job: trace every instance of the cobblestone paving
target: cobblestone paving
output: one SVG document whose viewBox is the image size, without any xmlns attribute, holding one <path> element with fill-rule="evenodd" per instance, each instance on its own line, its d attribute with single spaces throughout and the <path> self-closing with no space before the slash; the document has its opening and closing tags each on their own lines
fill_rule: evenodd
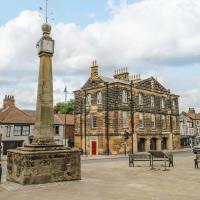
<svg viewBox="0 0 200 200">
<path fill-rule="evenodd" d="M 167 171 L 164 171 L 164 167 L 157 163 L 155 170 L 151 170 L 146 163 L 138 162 L 135 168 L 128 167 L 128 161 L 115 160 L 111 162 L 103 162 L 82 164 L 82 181 L 52 183 L 41 185 L 35 185 L 23 186 L 13 183 L 4 182 L 0 187 L 0 200 L 25 200 L 29 199 L 34 200 L 46 200 L 44 199 L 53 200 L 57 199 L 60 200 L 64 199 L 77 200 L 113 200 L 111 199 L 120 200 L 132 200 L 136 199 L 147 200 L 200 200 L 200 192 L 199 188 L 200 182 L 200 169 L 195 169 L 193 161 L 194 157 L 190 152 L 184 155 L 175 156 L 175 166 Z"/>
</svg>

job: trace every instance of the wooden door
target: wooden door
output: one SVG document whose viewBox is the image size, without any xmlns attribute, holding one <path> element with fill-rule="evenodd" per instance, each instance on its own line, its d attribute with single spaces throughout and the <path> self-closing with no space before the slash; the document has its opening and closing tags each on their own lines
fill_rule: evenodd
<svg viewBox="0 0 200 200">
<path fill-rule="evenodd" d="M 95 141 L 93 141 L 91 142 L 92 146 L 92 155 L 96 155 L 97 149 L 97 142 Z"/>
</svg>

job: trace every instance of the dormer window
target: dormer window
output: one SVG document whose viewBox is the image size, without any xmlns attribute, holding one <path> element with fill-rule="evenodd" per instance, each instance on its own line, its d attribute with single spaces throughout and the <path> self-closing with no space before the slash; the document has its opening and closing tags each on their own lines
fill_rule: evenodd
<svg viewBox="0 0 200 200">
<path fill-rule="evenodd" d="M 88 94 L 86 98 L 86 104 L 87 106 L 91 106 L 91 102 L 92 98 L 91 99 L 91 94 Z"/>
<path fill-rule="evenodd" d="M 102 104 L 102 94 L 103 93 L 99 92 L 97 94 L 97 104 Z"/>
<path fill-rule="evenodd" d="M 151 106 L 152 108 L 155 107 L 155 96 L 151 96 Z"/>
<path fill-rule="evenodd" d="M 122 103 L 128 103 L 128 94 L 126 90 L 123 90 L 122 95 Z"/>
<path fill-rule="evenodd" d="M 139 105 L 143 105 L 143 94 L 141 93 L 139 93 Z"/>
</svg>

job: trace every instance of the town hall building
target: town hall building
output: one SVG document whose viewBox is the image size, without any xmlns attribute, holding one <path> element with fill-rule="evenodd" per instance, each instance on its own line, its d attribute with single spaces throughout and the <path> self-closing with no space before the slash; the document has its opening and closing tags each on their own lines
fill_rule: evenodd
<svg viewBox="0 0 200 200">
<path fill-rule="evenodd" d="M 152 77 L 142 80 L 139 75 L 130 76 L 127 68 L 117 70 L 112 78 L 99 75 L 97 62 L 94 61 L 91 68 L 91 74 L 88 80 L 80 90 L 74 91 L 75 97 L 75 146 L 83 150 L 84 153 L 90 155 L 115 154 L 119 154 L 131 152 L 141 152 L 151 150 L 158 150 L 165 149 L 170 150 L 180 147 L 179 112 L 178 95 L 173 94 L 159 83 L 156 79 Z"/>
</svg>

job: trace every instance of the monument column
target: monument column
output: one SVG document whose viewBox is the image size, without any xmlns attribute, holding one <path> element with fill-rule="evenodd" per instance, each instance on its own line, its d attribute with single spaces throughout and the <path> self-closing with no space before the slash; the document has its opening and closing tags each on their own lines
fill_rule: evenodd
<svg viewBox="0 0 200 200">
<path fill-rule="evenodd" d="M 81 180 L 81 170 L 80 151 L 76 149 L 71 149 L 61 145 L 54 143 L 53 120 L 53 93 L 52 58 L 54 51 L 54 41 L 50 36 L 51 26 L 46 23 L 42 25 L 43 36 L 37 44 L 40 60 L 38 84 L 37 102 L 36 109 L 36 119 L 34 132 L 34 136 L 32 144 L 28 145 L 24 145 L 24 147 L 20 147 L 15 150 L 8 150 L 7 159 L 7 180 L 19 183 L 24 185 L 27 184 L 39 184 L 43 183 L 73 180 Z"/>
<path fill-rule="evenodd" d="M 50 36 L 51 26 L 47 23 L 42 25 L 43 36 L 40 40 L 37 45 L 38 49 L 38 53 L 40 58 L 40 65 L 39 69 L 38 86 L 37 100 L 36 111 L 36 117 L 35 128 L 34 132 L 33 145 L 52 145 L 54 144 L 53 135 L 53 93 L 52 70 L 52 58 L 54 51 L 54 41 Z"/>
</svg>

